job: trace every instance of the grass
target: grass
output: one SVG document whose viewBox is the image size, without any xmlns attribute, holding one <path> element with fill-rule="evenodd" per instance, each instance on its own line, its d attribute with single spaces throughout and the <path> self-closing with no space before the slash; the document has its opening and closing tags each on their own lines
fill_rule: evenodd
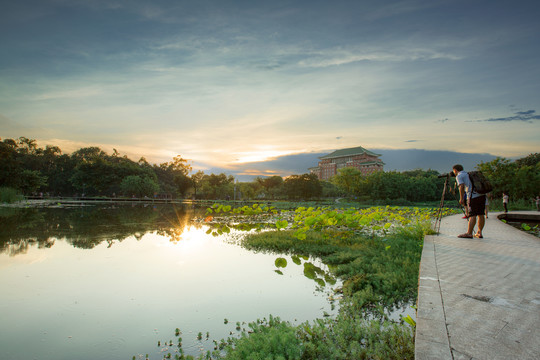
<svg viewBox="0 0 540 360">
<path fill-rule="evenodd" d="M 528 200 L 522 199 L 515 200 L 511 200 L 508 205 L 508 211 L 518 211 L 522 210 L 531 211 L 536 211 L 536 205 L 533 199 Z M 489 205 L 489 211 L 497 212 L 504 211 L 503 202 L 502 204 L 502 199 L 491 199 Z"/>
</svg>

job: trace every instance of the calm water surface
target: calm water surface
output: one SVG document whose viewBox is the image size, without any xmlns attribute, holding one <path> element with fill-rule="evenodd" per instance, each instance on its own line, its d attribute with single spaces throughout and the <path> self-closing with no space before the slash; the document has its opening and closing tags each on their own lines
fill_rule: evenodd
<svg viewBox="0 0 540 360">
<path fill-rule="evenodd" d="M 175 341 L 175 328 L 181 328 L 184 348 L 189 354 L 199 354 L 201 349 L 213 350 L 212 340 L 227 337 L 231 331 L 236 332 L 236 322 L 249 322 L 272 314 L 293 322 L 301 322 L 336 313 L 327 299 L 332 289 L 340 284 L 322 286 L 304 275 L 304 266 L 295 264 L 289 256 L 282 256 L 289 262 L 282 275 L 276 274 L 275 255 L 249 252 L 232 241 L 244 235 L 233 231 L 228 237 L 215 237 L 206 234 L 207 226 L 189 222 L 197 213 L 197 209 L 165 207 L 92 207 L 69 209 L 0 209 L 0 285 L 2 292 L 0 299 L 0 359 L 131 359 L 133 355 L 149 354 L 151 359 L 161 358 L 158 342 Z M 198 332 L 210 332 L 210 339 L 197 340 Z M 302 261 L 326 269 L 316 258 Z"/>
</svg>

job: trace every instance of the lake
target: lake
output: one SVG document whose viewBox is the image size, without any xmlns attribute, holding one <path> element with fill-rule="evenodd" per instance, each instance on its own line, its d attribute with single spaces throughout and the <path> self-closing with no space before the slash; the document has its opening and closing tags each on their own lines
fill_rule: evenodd
<svg viewBox="0 0 540 360">
<path fill-rule="evenodd" d="M 197 355 L 202 350 L 214 350 L 213 342 L 237 333 L 237 321 L 243 329 L 248 327 L 245 323 L 273 315 L 297 323 L 336 314 L 337 309 L 328 298 L 341 283 L 322 285 L 303 275 L 305 264 L 327 270 L 326 266 L 316 259 L 303 259 L 299 266 L 288 256 L 283 256 L 288 264 L 278 275 L 275 262 L 278 255 L 249 252 L 236 243 L 245 233 L 234 231 L 224 236 L 207 235 L 208 226 L 191 220 L 195 217 L 204 215 L 204 210 L 186 207 L 160 206 L 118 206 L 110 205 L 67 208 L 23 209 L 0 208 L 0 285 L 3 293 L 0 299 L 0 359 L 130 359 L 134 356 L 149 354 L 151 359 L 163 358 L 162 351 L 173 352 L 157 344 L 175 340 L 175 328 L 182 330 L 183 347 L 187 354 Z M 201 340 L 196 339 L 199 332 L 205 334 Z"/>
</svg>

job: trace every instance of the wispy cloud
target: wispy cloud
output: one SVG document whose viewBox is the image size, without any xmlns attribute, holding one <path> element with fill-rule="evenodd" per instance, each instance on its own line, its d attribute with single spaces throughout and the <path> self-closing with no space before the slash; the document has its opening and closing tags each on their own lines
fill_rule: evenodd
<svg viewBox="0 0 540 360">
<path fill-rule="evenodd" d="M 536 120 L 540 120 L 540 115 L 536 114 L 536 110 L 530 110 L 526 111 L 520 111 L 513 113 L 516 115 L 506 117 L 496 118 L 492 118 L 480 120 L 468 121 L 469 122 L 513 122 L 513 121 L 533 123 L 535 119 Z"/>
<path fill-rule="evenodd" d="M 461 60 L 463 56 L 427 48 L 409 49 L 393 49 L 379 48 L 379 49 L 355 51 L 351 50 L 331 49 L 310 54 L 309 58 L 299 62 L 299 65 L 305 67 L 323 67 L 336 66 L 365 61 L 374 62 L 395 62 L 410 61 L 433 60 L 441 59 L 454 60 Z"/>
<path fill-rule="evenodd" d="M 36 94 L 34 99 L 39 101 L 41 100 L 64 99 L 74 99 L 94 97 L 96 96 L 103 95 L 104 91 L 100 87 L 92 86 L 83 86 L 79 88 L 67 89 L 56 91 L 53 90 L 44 92 L 39 94 Z"/>
<path fill-rule="evenodd" d="M 448 0 L 400 0 L 389 3 L 373 1 L 311 2 L 251 2 L 210 0 L 205 2 L 124 0 L 31 0 L 23 2 L 8 2 L 0 17 L 0 39 L 4 49 L 0 64 L 0 136 L 23 136 L 57 140 L 67 148 L 96 145 L 166 162 L 178 154 L 193 160 L 194 166 L 205 170 L 214 167 L 264 171 L 268 168 L 244 165 L 256 160 L 278 170 L 284 154 L 350 147 L 406 148 L 422 144 L 423 149 L 455 149 L 470 141 L 476 133 L 447 125 L 470 120 L 474 128 L 487 134 L 467 151 L 486 151 L 510 157 L 538 149 L 537 122 L 538 94 L 540 72 L 536 66 L 538 22 L 534 14 L 540 5 L 530 2 L 519 7 L 483 0 L 474 5 L 452 6 Z M 520 101 L 508 110 L 511 99 Z M 484 126 L 488 124 L 509 124 L 513 126 Z"/>
</svg>

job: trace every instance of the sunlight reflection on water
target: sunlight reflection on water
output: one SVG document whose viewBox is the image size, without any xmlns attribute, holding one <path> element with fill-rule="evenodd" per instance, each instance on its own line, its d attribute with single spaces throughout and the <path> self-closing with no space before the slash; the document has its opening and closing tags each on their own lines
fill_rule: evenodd
<svg viewBox="0 0 540 360">
<path fill-rule="evenodd" d="M 273 314 L 290 321 L 302 322 L 335 313 L 327 299 L 329 287 L 324 292 L 316 291 L 317 284 L 303 275 L 303 267 L 295 264 L 287 257 L 289 264 L 281 276 L 274 272 L 276 255 L 253 253 L 233 244 L 235 237 L 243 236 L 233 231 L 227 238 L 207 235 L 205 226 L 188 225 L 174 237 L 168 236 L 161 231 L 142 232 L 124 239 L 103 241 L 88 249 L 71 246 L 76 241 L 70 236 L 53 238 L 54 244 L 50 247 L 28 246 L 25 252 L 10 256 L 7 252 L 0 254 L 0 284 L 3 294 L 0 300 L 0 310 L 3 314 L 0 326 L 0 359 L 128 359 L 137 354 L 154 354 L 151 358 L 158 358 L 157 343 L 174 339 L 174 329 L 178 327 L 183 331 L 184 349 L 198 355 L 199 348 L 213 349 L 212 339 L 227 337 L 237 321 L 248 322 Z M 210 340 L 197 341 L 197 333 L 209 331 L 211 336 Z M 230 324 L 224 324 L 225 317 L 230 320 Z"/>
</svg>

